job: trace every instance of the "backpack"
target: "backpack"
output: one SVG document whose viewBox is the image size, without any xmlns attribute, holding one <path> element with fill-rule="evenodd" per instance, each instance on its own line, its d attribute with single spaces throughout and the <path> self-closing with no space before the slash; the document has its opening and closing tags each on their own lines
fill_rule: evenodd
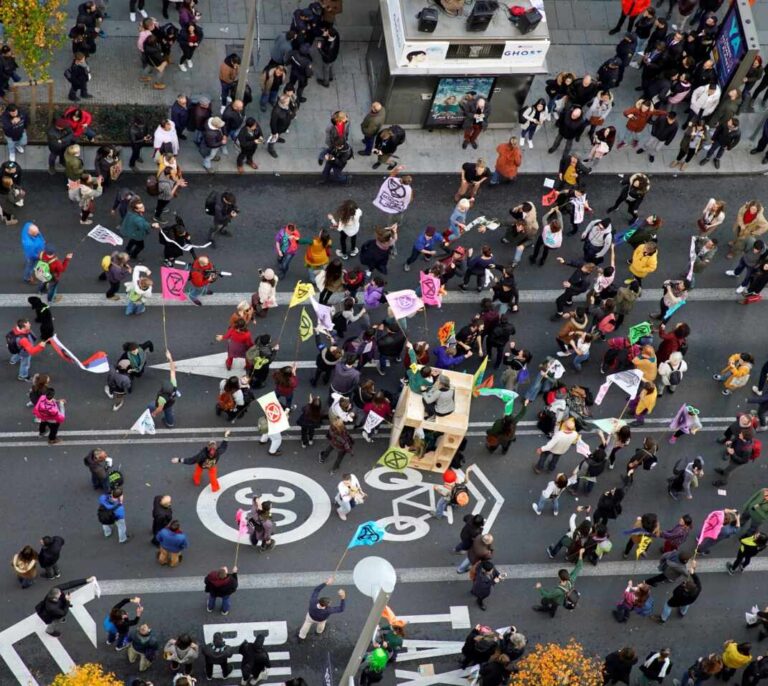
<svg viewBox="0 0 768 686">
<path fill-rule="evenodd" d="M 758 439 L 753 439 L 752 451 L 750 457 L 750 461 L 753 461 L 757 459 L 761 456 L 762 448 L 762 442 Z"/>
<path fill-rule="evenodd" d="M 669 384 L 672 386 L 676 386 L 680 384 L 682 380 L 682 372 L 679 370 L 673 370 L 669 377 Z"/>
<path fill-rule="evenodd" d="M 568 610 L 574 610 L 577 606 L 580 599 L 580 592 L 572 587 L 566 593 L 563 600 L 563 607 Z"/>
<path fill-rule="evenodd" d="M 530 108 L 525 106 L 521 106 L 518 111 L 518 123 L 524 126 L 527 124 L 527 120 L 526 120 L 524 115 Z"/>
<path fill-rule="evenodd" d="M 21 349 L 18 343 L 17 336 L 12 329 L 7 333 L 5 337 L 8 350 L 10 354 L 15 355 L 20 353 Z"/>
<path fill-rule="evenodd" d="M 33 272 L 36 279 L 43 283 L 48 283 L 53 280 L 53 276 L 51 272 L 49 262 L 42 259 L 38 259 Z"/>
<path fill-rule="evenodd" d="M 110 491 L 113 491 L 114 489 L 122 487 L 124 483 L 124 479 L 122 473 L 118 470 L 109 470 L 107 474 L 106 480 Z"/>
<path fill-rule="evenodd" d="M 205 200 L 205 213 L 211 216 L 215 215 L 215 210 L 218 193 L 215 191 L 211 191 L 208 195 Z"/>
<path fill-rule="evenodd" d="M 225 391 L 220 393 L 218 397 L 217 404 L 220 409 L 224 411 L 231 411 L 235 409 L 236 405 L 233 394 Z"/>
<path fill-rule="evenodd" d="M 343 316 L 343 312 L 339 312 L 332 316 L 332 321 L 333 327 L 339 337 L 343 337 L 346 333 L 348 324 L 347 319 Z"/>
<path fill-rule="evenodd" d="M 66 80 L 71 83 L 72 81 L 73 71 L 72 73 L 72 68 L 70 65 L 63 73 L 63 75 Z"/>
<path fill-rule="evenodd" d="M 116 516 L 114 511 L 100 504 L 97 513 L 98 520 L 101 524 L 106 525 L 110 525 L 114 524 L 117 520 Z"/>
<path fill-rule="evenodd" d="M 103 272 L 107 272 L 109 269 L 111 265 L 111 255 L 105 255 L 101 260 L 100 264 Z"/>
<path fill-rule="evenodd" d="M 406 133 L 404 129 L 399 125 L 393 125 L 389 127 L 393 136 L 393 140 L 397 146 L 401 145 L 405 142 L 406 138 Z"/>
</svg>

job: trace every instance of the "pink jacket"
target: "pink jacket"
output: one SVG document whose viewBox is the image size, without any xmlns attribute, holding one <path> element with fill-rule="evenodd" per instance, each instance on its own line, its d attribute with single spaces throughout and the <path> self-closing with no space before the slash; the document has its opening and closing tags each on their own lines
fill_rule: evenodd
<svg viewBox="0 0 768 686">
<path fill-rule="evenodd" d="M 33 414 L 42 421 L 61 423 L 64 421 L 65 417 L 57 400 L 50 400 L 43 395 L 38 400 L 33 410 Z"/>
</svg>

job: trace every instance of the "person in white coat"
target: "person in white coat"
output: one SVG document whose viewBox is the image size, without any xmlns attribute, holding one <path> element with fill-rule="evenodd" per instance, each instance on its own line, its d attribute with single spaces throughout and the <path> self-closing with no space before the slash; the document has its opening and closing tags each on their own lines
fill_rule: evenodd
<svg viewBox="0 0 768 686">
<path fill-rule="evenodd" d="M 125 311 L 126 316 L 142 314 L 146 308 L 146 300 L 152 296 L 153 281 L 149 278 L 151 271 L 146 267 L 142 265 L 137 265 L 133 269 L 131 282 L 125 284 L 128 301 Z"/>
<path fill-rule="evenodd" d="M 590 222 L 582 233 L 584 261 L 598 265 L 602 263 L 605 256 L 613 244 L 613 229 L 609 218 L 603 219 L 596 219 Z"/>
<path fill-rule="evenodd" d="M 683 358 L 682 352 L 676 351 L 671 353 L 669 359 L 661 363 L 658 367 L 658 377 L 659 383 L 657 387 L 658 397 L 662 396 L 667 389 L 672 394 L 681 382 L 688 369 L 687 364 Z"/>
<path fill-rule="evenodd" d="M 691 96 L 690 107 L 688 118 L 685 123 L 684 129 L 690 121 L 700 121 L 712 114 L 718 106 L 721 95 L 721 90 L 718 83 L 714 82 L 699 87 L 694 90 Z"/>
<path fill-rule="evenodd" d="M 576 430 L 575 419 L 569 416 L 560 426 L 547 443 L 536 450 L 539 457 L 533 471 L 538 474 L 544 470 L 546 464 L 547 471 L 554 472 L 560 457 L 566 453 L 569 449 L 579 441 L 580 435 Z M 549 464 L 547 464 L 547 458 L 549 458 Z"/>
<path fill-rule="evenodd" d="M 160 155 L 170 152 L 175 156 L 179 154 L 179 141 L 176 129 L 175 124 L 172 120 L 166 119 L 159 124 L 154 133 L 153 140 L 153 146 L 155 161 L 159 160 Z"/>
</svg>

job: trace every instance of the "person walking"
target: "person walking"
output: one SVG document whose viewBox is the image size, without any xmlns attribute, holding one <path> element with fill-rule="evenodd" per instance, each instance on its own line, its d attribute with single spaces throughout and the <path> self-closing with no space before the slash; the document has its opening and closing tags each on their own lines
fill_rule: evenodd
<svg viewBox="0 0 768 686">
<path fill-rule="evenodd" d="M 658 566 L 660 573 L 646 579 L 644 582 L 653 587 L 657 586 L 660 583 L 670 583 L 682 578 L 690 578 L 696 567 L 696 560 L 692 559 L 692 554 L 687 551 L 672 550 L 672 551 L 662 554 Z"/>
<path fill-rule="evenodd" d="M 663 683 L 666 678 L 670 673 L 672 668 L 671 651 L 669 648 L 663 648 L 658 651 L 649 653 L 645 660 L 639 667 L 641 674 L 638 686 L 649 686 L 653 683 Z"/>
<path fill-rule="evenodd" d="M 541 493 L 537 502 L 532 503 L 532 508 L 537 515 L 541 515 L 547 502 L 551 502 L 554 516 L 559 515 L 559 498 L 568 486 L 568 479 L 565 474 L 559 473 L 554 479 L 550 481 L 546 487 Z"/>
<path fill-rule="evenodd" d="M 714 470 L 721 476 L 713 482 L 713 486 L 720 487 L 727 485 L 730 473 L 736 469 L 748 463 L 754 459 L 755 445 L 754 435 L 752 429 L 742 429 L 735 437 L 725 443 L 725 453 L 722 459 L 727 460 L 727 464 L 723 467 L 719 467 Z"/>
<path fill-rule="evenodd" d="M 66 541 L 61 536 L 45 536 L 40 540 L 41 548 L 37 557 L 39 566 L 43 571 L 46 579 L 55 579 L 60 578 L 61 574 L 58 564 L 62 548 Z"/>
<path fill-rule="evenodd" d="M 62 636 L 58 626 L 64 623 L 71 607 L 71 595 L 68 591 L 96 581 L 96 577 L 92 576 L 87 578 L 81 578 L 62 584 L 50 589 L 43 600 L 35 606 L 35 612 L 46 626 L 45 631 L 49 636 L 56 637 Z"/>
<path fill-rule="evenodd" d="M 748 525 L 746 533 L 751 534 L 755 533 L 768 519 L 768 489 L 757 489 L 742 507 L 740 521 L 742 528 Z"/>
<path fill-rule="evenodd" d="M 152 516 L 152 536 L 151 543 L 158 548 L 160 544 L 157 538 L 158 533 L 173 521 L 172 500 L 170 495 L 165 494 L 154 497 L 153 501 Z"/>
<path fill-rule="evenodd" d="M 31 586 L 38 574 L 39 565 L 38 562 L 38 554 L 31 546 L 27 545 L 12 557 L 12 567 L 22 590 Z"/>
<path fill-rule="evenodd" d="M 614 685 L 620 683 L 629 685 L 633 666 L 637 664 L 638 660 L 635 649 L 629 646 L 606 655 L 602 669 L 605 686 Z"/>
<path fill-rule="evenodd" d="M 700 578 L 695 572 L 691 572 L 690 576 L 682 581 L 673 591 L 671 595 L 666 601 L 659 615 L 654 615 L 653 619 L 662 625 L 667 622 L 672 612 L 672 608 L 677 608 L 678 613 L 681 618 L 685 616 L 689 610 L 691 605 L 698 599 L 702 589 Z M 695 563 L 691 565 L 695 570 Z"/>
<path fill-rule="evenodd" d="M 536 450 L 536 452 L 539 457 L 534 467 L 534 472 L 538 474 L 542 473 L 545 469 L 549 472 L 554 472 L 561 456 L 565 454 L 568 450 L 580 440 L 580 435 L 576 430 L 575 418 L 570 417 L 563 421 L 558 429 L 547 443 Z"/>
<path fill-rule="evenodd" d="M 159 224 L 148 221 L 144 216 L 146 209 L 142 200 L 137 196 L 130 201 L 128 210 L 120 226 L 120 233 L 127 241 L 125 245 L 125 250 L 131 259 L 136 260 L 145 247 L 144 241 L 153 228 L 159 229 Z"/>
<path fill-rule="evenodd" d="M 102 624 L 107 632 L 106 646 L 115 645 L 115 649 L 119 652 L 127 648 L 130 643 L 130 638 L 129 634 L 132 627 L 137 625 L 143 613 L 143 608 L 140 597 L 137 596 L 132 598 L 126 597 L 114 605 Z M 127 611 L 123 609 L 129 602 L 136 606 L 134 619 L 130 618 Z"/>
<path fill-rule="evenodd" d="M 171 463 L 176 464 L 195 465 L 195 469 L 193 475 L 193 483 L 199 487 L 203 471 L 207 471 L 212 492 L 216 492 L 220 489 L 217 477 L 217 466 L 219 461 L 228 448 L 228 443 L 227 439 L 232 432 L 228 429 L 224 434 L 224 439 L 218 444 L 214 441 L 209 441 L 207 445 L 198 451 L 195 455 L 185 458 L 175 457 L 171 458 Z"/>
<path fill-rule="evenodd" d="M 339 589 L 338 594 L 340 600 L 339 605 L 332 607 L 331 600 L 327 597 L 321 597 L 320 595 L 326 586 L 333 584 L 334 580 L 333 575 L 324 582 L 314 588 L 310 597 L 308 610 L 303 623 L 299 630 L 297 635 L 300 640 L 305 640 L 310 630 L 314 626 L 317 634 L 320 635 L 325 631 L 327 621 L 331 615 L 343 613 L 345 608 L 346 593 L 343 589 Z"/>
<path fill-rule="evenodd" d="M 470 573 L 470 579 L 472 580 L 471 593 L 476 599 L 477 604 L 480 609 L 485 611 L 487 608 L 485 601 L 490 595 L 495 585 L 500 582 L 503 576 L 490 560 L 484 560 L 475 564 Z"/>
<path fill-rule="evenodd" d="M 728 357 L 728 364 L 720 372 L 712 375 L 714 380 L 723 382 L 723 387 L 722 394 L 726 396 L 731 395 L 732 391 L 747 386 L 752 368 L 754 364 L 754 359 L 750 353 L 735 353 Z"/>
<path fill-rule="evenodd" d="M 764 550 L 768 545 L 768 535 L 758 531 L 751 534 L 749 533 L 739 538 L 739 546 L 736 557 L 734 561 L 726 563 L 727 572 L 731 575 L 743 572 L 745 568 L 749 566 L 752 558 Z"/>
<path fill-rule="evenodd" d="M 466 552 L 466 557 L 459 565 L 455 571 L 459 574 L 463 574 L 468 572 L 472 566 L 486 560 L 491 560 L 495 552 L 494 543 L 494 537 L 490 534 L 485 533 L 478 536 L 473 539 L 470 547 Z"/>
<path fill-rule="evenodd" d="M 31 331 L 31 323 L 25 319 L 18 319 L 13 329 L 9 332 L 10 336 L 6 335 L 7 347 L 10 354 L 9 361 L 11 365 L 19 364 L 18 380 L 26 382 L 31 381 L 31 361 L 33 356 L 38 354 L 44 350 L 47 344 L 46 340 L 39 341 L 36 335 Z"/>
<path fill-rule="evenodd" d="M 228 615 L 231 607 L 232 596 L 236 591 L 238 587 L 238 570 L 237 566 L 233 566 L 231 572 L 225 565 L 208 573 L 204 579 L 205 591 L 208 595 L 206 611 L 210 613 L 215 609 L 217 599 L 221 599 L 221 614 L 224 616 Z"/>
<path fill-rule="evenodd" d="M 112 300 L 120 300 L 117 292 L 122 284 L 132 273 L 132 268 L 129 262 L 130 256 L 125 252 L 114 251 L 109 258 L 109 265 L 105 274 L 109 286 L 106 294 L 106 298 Z"/>
<path fill-rule="evenodd" d="M 110 493 L 101 495 L 98 500 L 99 506 L 97 513 L 98 519 L 102 526 L 102 530 L 105 538 L 109 537 L 113 534 L 112 526 L 115 526 L 118 534 L 118 542 L 121 544 L 127 543 L 132 537 L 127 531 L 125 517 L 124 498 L 122 488 L 116 488 Z"/>
<path fill-rule="evenodd" d="M 334 500 L 337 506 L 336 511 L 339 517 L 342 521 L 346 521 L 348 514 L 357 506 L 363 504 L 367 495 L 361 488 L 359 481 L 355 475 L 350 473 L 344 473 L 337 487 L 337 494 Z"/>
<path fill-rule="evenodd" d="M 74 53 L 72 62 L 69 68 L 65 70 L 64 76 L 70 85 L 68 99 L 73 102 L 78 102 L 82 99 L 90 99 L 94 96 L 88 92 L 88 85 L 91 79 L 91 75 L 90 68 L 87 62 L 87 54 L 79 51 Z M 73 138 L 70 144 L 75 142 Z"/>
<path fill-rule="evenodd" d="M 128 650 L 127 654 L 129 663 L 133 664 L 136 660 L 140 661 L 138 669 L 140 673 L 148 670 L 151 666 L 157 655 L 159 648 L 159 641 L 149 625 L 146 622 L 138 626 L 137 630 L 131 632 L 129 636 Z"/>
<path fill-rule="evenodd" d="M 64 440 L 58 437 L 58 433 L 60 426 L 65 420 L 65 409 L 66 399 L 57 400 L 55 396 L 55 388 L 49 387 L 44 395 L 39 398 L 33 409 L 33 413 L 36 418 L 40 420 L 39 427 L 39 436 L 42 438 L 47 436 L 49 445 L 61 444 Z"/>
<path fill-rule="evenodd" d="M 166 527 L 162 529 L 156 534 L 156 538 L 158 545 L 157 559 L 159 564 L 163 566 L 167 565 L 171 567 L 177 566 L 182 560 L 182 553 L 188 546 L 188 537 L 182 532 L 179 521 L 174 519 Z"/>
<path fill-rule="evenodd" d="M 323 465 L 333 450 L 337 451 L 337 457 L 330 471 L 331 475 L 339 468 L 345 456 L 348 454 L 353 455 L 354 441 L 342 418 L 334 417 L 330 422 L 329 430 L 326 434 L 329 442 L 327 446 L 319 453 L 318 461 Z"/>
<path fill-rule="evenodd" d="M 752 662 L 753 658 L 751 653 L 752 649 L 751 643 L 747 642 L 738 643 L 734 640 L 726 640 L 724 643 L 724 648 L 721 656 L 723 668 L 719 675 L 720 680 L 727 682 L 734 676 L 737 670 L 748 665 Z"/>
<path fill-rule="evenodd" d="M 538 612 L 548 613 L 552 619 L 555 617 L 558 607 L 565 606 L 570 597 L 572 604 L 574 597 L 578 598 L 575 588 L 575 583 L 583 568 L 583 561 L 584 549 L 579 550 L 579 558 L 571 572 L 565 569 L 558 570 L 558 585 L 552 588 L 544 588 L 542 582 L 537 582 L 535 586 L 539 593 L 540 597 L 540 604 L 532 607 L 532 609 Z"/>
<path fill-rule="evenodd" d="M 233 666 L 229 664 L 229 659 L 235 652 L 234 648 L 227 645 L 221 632 L 215 632 L 210 643 L 203 645 L 202 650 L 205 663 L 205 670 L 206 676 L 209 681 L 213 679 L 213 668 L 216 664 L 221 668 L 222 676 L 225 680 L 233 670 Z"/>
</svg>

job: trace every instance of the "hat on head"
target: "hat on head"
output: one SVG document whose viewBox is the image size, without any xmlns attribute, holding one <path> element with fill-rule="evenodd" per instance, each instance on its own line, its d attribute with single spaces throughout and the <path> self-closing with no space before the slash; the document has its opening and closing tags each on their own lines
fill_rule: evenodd
<svg viewBox="0 0 768 686">
<path fill-rule="evenodd" d="M 272 281 L 275 277 L 275 273 L 273 269 L 272 268 L 268 268 L 263 271 L 262 275 L 264 279 Z"/>
<path fill-rule="evenodd" d="M 209 123 L 211 127 L 216 129 L 220 129 L 224 127 L 224 123 L 222 119 L 218 117 L 212 117 L 209 119 Z"/>
</svg>

